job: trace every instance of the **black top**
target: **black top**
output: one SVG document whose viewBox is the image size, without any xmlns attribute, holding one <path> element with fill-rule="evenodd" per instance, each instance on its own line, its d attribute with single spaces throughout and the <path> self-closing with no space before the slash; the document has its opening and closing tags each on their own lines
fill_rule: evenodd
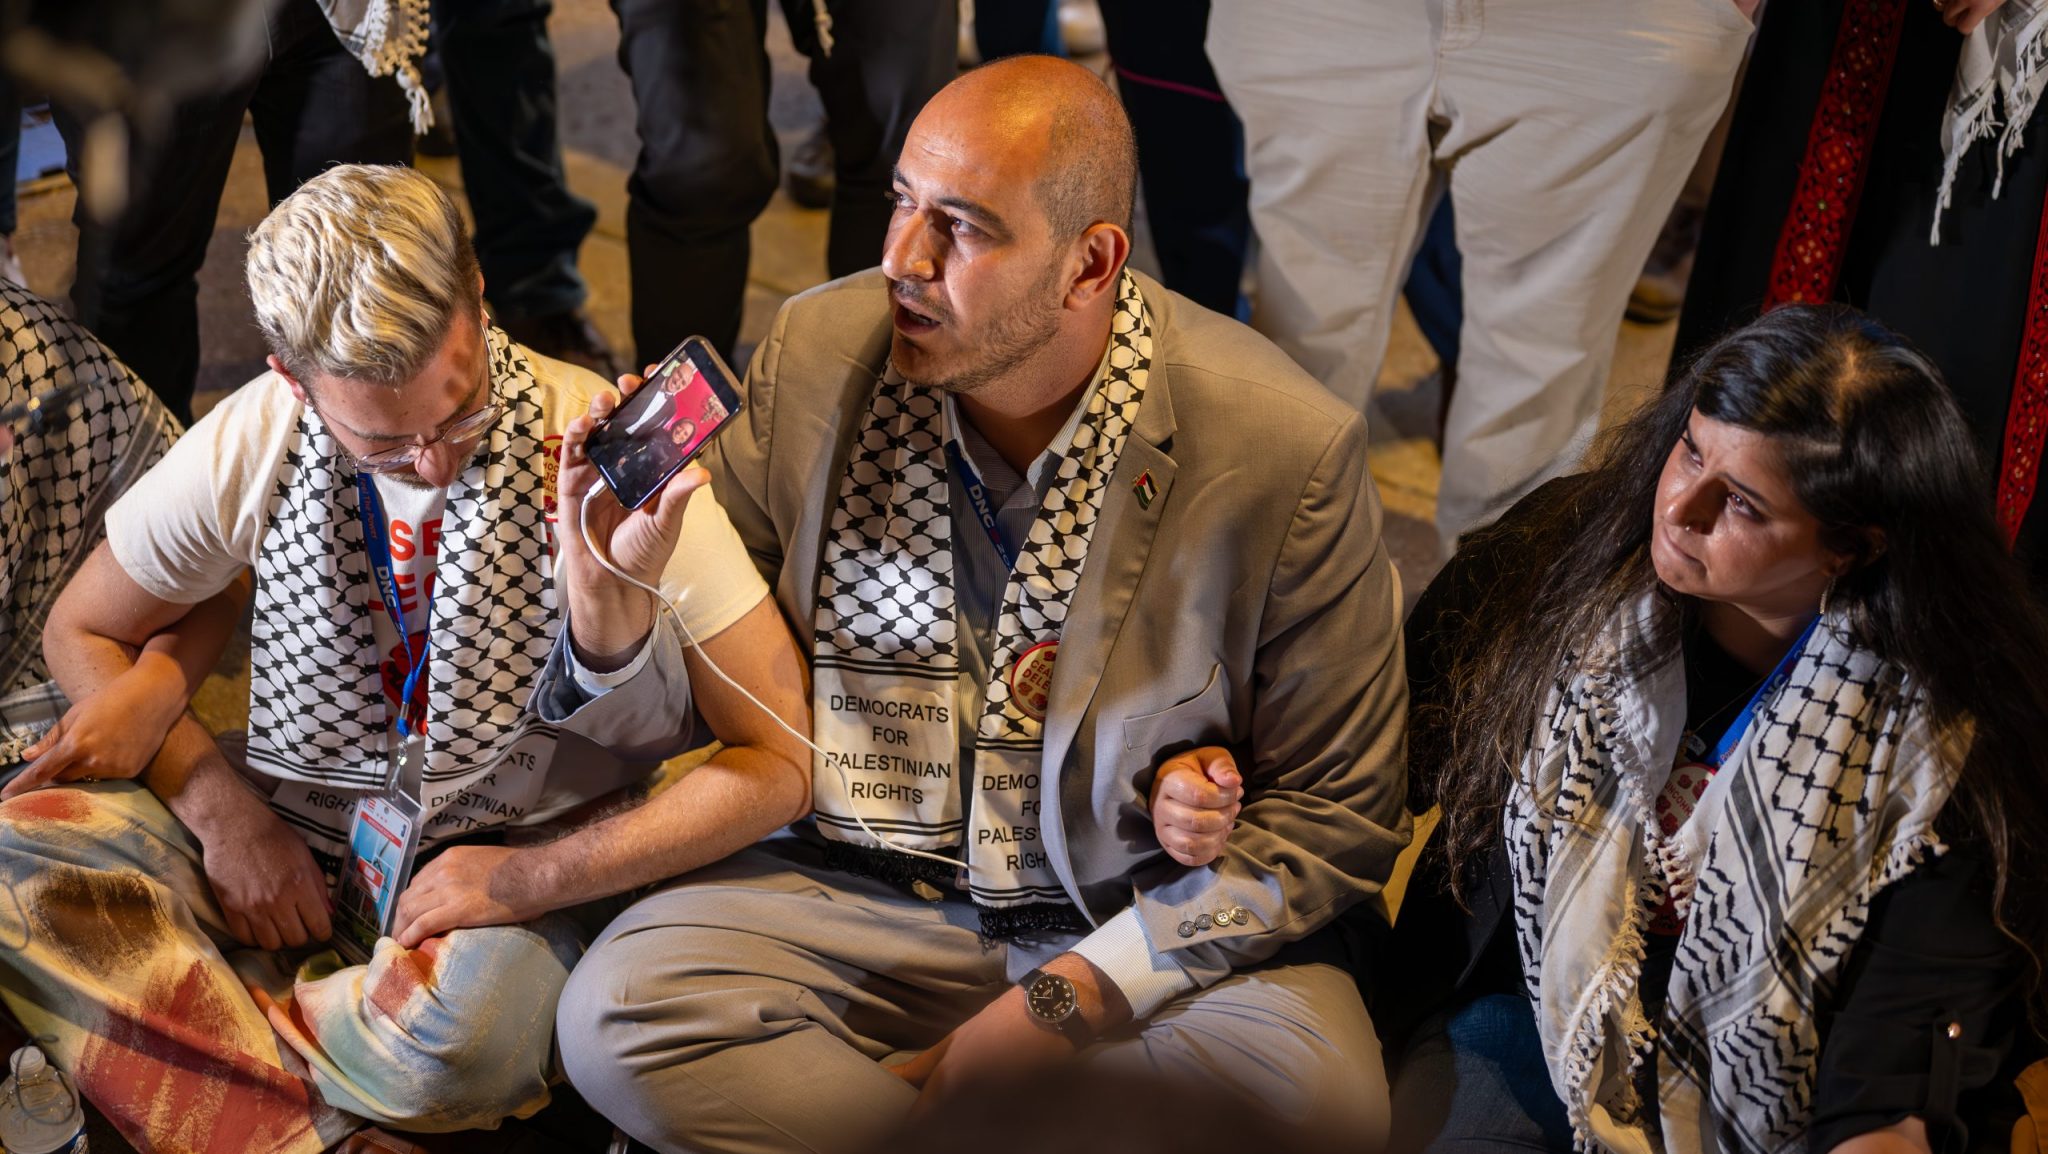
<svg viewBox="0 0 2048 1154">
<path fill-rule="evenodd" d="M 1821 1050 L 1809 1149 L 1822 1152 L 1849 1138 L 1916 1115 L 1928 1124 L 1935 1150 L 2008 1150 L 2011 1123 L 2021 1112 L 2009 1078 L 2035 1054 L 2035 1044 L 2015 1048 L 2016 1026 L 2025 1019 L 2017 995 L 2022 969 L 2019 951 L 1994 926 L 1986 861 L 1964 832 L 1944 828 L 1951 849 L 1887 888 L 1872 904 L 1868 923 L 1820 1017 Z M 1448 892 L 1443 858 L 1434 841 L 1425 848 L 1402 903 L 1388 950 L 1378 959 L 1373 1015 L 1393 1046 L 1430 1013 L 1480 995 L 1525 990 L 1512 922 L 1512 889 L 1505 841 L 1470 871 L 1468 912 Z M 1498 574 L 1532 561 L 1504 548 L 1462 548 L 1422 596 L 1405 628 L 1412 711 L 1442 699 L 1445 655 L 1439 644 L 1450 624 L 1466 617 Z M 1697 724 L 1758 679 L 1715 648 L 1701 648 L 1688 640 L 1688 723 Z M 1563 478 L 1537 490 L 1502 518 L 1530 517 L 1576 488 L 1578 478 Z M 1434 803 L 1437 766 L 1417 761 L 1411 765 L 1410 806 L 1419 811 Z M 1660 1005 L 1670 969 L 1669 940 L 1644 972 L 1645 999 Z"/>
</svg>

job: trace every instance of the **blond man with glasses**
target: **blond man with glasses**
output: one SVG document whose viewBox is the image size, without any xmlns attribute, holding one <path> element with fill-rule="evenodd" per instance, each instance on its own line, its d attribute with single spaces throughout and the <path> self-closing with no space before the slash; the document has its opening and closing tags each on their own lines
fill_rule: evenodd
<svg viewBox="0 0 2048 1154">
<path fill-rule="evenodd" d="M 550 1098 L 555 1004 L 568 970 L 619 894 L 724 856 L 808 809 L 808 757 L 770 716 L 699 670 L 707 655 L 800 732 L 809 726 L 798 653 L 725 514 L 694 470 L 632 514 L 603 493 L 590 504 L 590 534 L 620 568 L 678 601 L 679 620 L 594 562 L 577 515 L 591 475 L 580 441 L 615 401 L 600 378 L 521 348 L 482 313 L 482 281 L 455 205 L 409 169 L 343 165 L 305 184 L 253 232 L 247 278 L 271 367 L 203 418 L 107 515 L 107 537 L 50 613 L 44 650 L 55 678 L 75 701 L 122 695 L 152 757 L 91 757 L 37 771 L 47 785 L 0 805 L 0 955 L 0 998 L 141 1150 L 321 1151 L 342 1142 L 365 1121 L 412 1131 L 457 1131 L 535 1112 Z M 255 574 L 249 730 L 231 741 L 128 678 L 139 646 L 252 568 Z M 409 809 L 418 855 L 396 871 L 347 850 L 386 813 Z M 654 762 L 716 736 L 724 747 L 672 789 L 632 806 Z M 361 933 L 361 892 L 395 874 L 389 926 Z M 344 965 L 325 945 L 350 940 L 368 964 Z"/>
</svg>

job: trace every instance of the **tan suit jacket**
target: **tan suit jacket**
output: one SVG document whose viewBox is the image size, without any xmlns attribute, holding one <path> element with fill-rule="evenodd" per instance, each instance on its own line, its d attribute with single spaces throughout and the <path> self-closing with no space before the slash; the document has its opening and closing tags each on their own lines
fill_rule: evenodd
<svg viewBox="0 0 2048 1154">
<path fill-rule="evenodd" d="M 1380 540 L 1381 508 L 1367 469 L 1365 423 L 1259 335 L 1139 276 L 1153 321 L 1154 356 L 1143 404 L 1115 471 L 1063 631 L 1044 734 L 1045 846 L 1070 897 L 1096 924 L 1134 904 L 1152 950 L 1170 954 L 1199 986 L 1263 959 L 1380 889 L 1407 838 L 1403 723 L 1407 706 L 1396 575 Z M 707 459 L 718 495 L 806 650 L 811 643 L 821 541 L 842 480 L 849 444 L 889 358 L 891 315 L 884 277 L 872 270 L 821 286 L 788 301 L 748 370 L 744 418 L 721 436 Z M 1167 755 L 1202 743 L 1230 746 L 1246 773 L 1247 799 L 1224 856 L 1206 868 L 1183 868 L 1158 847 L 1147 806 L 1155 766 Z M 1148 472 L 1158 494 L 1145 507 L 1133 487 Z M 1249 916 L 1220 925 L 1216 913 L 1243 909 Z"/>
</svg>

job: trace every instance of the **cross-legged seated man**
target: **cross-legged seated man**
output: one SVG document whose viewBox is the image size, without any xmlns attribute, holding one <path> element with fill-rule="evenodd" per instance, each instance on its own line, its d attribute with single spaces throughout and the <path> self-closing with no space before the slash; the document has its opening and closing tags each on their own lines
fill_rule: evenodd
<svg viewBox="0 0 2048 1154">
<path fill-rule="evenodd" d="M 252 235 L 248 281 L 272 367 L 201 419 L 107 516 L 107 537 L 51 611 L 44 653 L 62 688 L 82 703 L 132 665 L 132 650 L 252 567 L 256 581 L 247 742 L 219 743 L 187 715 L 140 778 L 43 789 L 0 806 L 0 879 L 14 899 L 0 907 L 0 997 L 143 1151 L 318 1151 L 366 1120 L 417 1131 L 489 1126 L 547 1102 L 556 996 L 585 939 L 618 907 L 591 903 L 724 855 L 806 811 L 803 747 L 695 667 L 708 655 L 800 729 L 806 724 L 800 657 L 724 514 L 696 470 L 630 515 L 607 496 L 592 504 L 592 534 L 621 569 L 676 596 L 700 654 L 643 594 L 601 568 L 586 548 L 577 515 L 592 470 L 579 456 L 558 471 L 557 444 L 579 439 L 612 402 L 601 379 L 513 344 L 481 312 L 482 284 L 456 207 L 425 178 L 404 169 L 340 166 L 314 179 L 281 204 Z M 322 942 L 342 921 L 329 899 L 355 814 L 416 801 L 423 860 L 365 966 L 275 952 Z M 601 815 L 689 738 L 693 706 L 727 747 L 646 805 Z"/>
<path fill-rule="evenodd" d="M 1397 582 L 1382 544 L 1361 419 L 1249 330 L 1125 270 L 1135 165 L 1130 129 L 1114 96 L 1086 69 L 1047 58 L 1016 58 L 966 75 L 932 99 L 902 153 L 883 266 L 791 300 L 752 363 L 742 421 L 718 442 L 710 469 L 735 526 L 812 652 L 813 820 L 645 897 L 611 925 L 572 975 L 558 1015 L 567 1072 L 586 1098 L 638 1138 L 662 1150 L 857 1150 L 929 1097 L 1061 1060 L 1124 1061 L 1245 1091 L 1291 1116 L 1371 1136 L 1386 1123 L 1378 1047 L 1355 985 L 1310 936 L 1379 887 L 1406 838 Z M 1203 744 L 1229 748 L 1244 769 L 1242 813 L 1220 860 L 1191 870 L 1164 853 L 1146 806 L 1155 766 Z"/>
</svg>

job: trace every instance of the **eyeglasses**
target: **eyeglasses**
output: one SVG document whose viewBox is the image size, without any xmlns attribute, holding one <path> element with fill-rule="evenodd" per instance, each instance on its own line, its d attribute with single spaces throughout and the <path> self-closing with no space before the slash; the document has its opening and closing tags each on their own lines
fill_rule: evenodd
<svg viewBox="0 0 2048 1154">
<path fill-rule="evenodd" d="M 493 390 L 483 407 L 454 421 L 425 443 L 416 443 L 355 457 L 355 463 L 358 471 L 376 474 L 397 472 L 411 466 L 419 454 L 442 444 L 460 446 L 476 442 L 489 431 L 506 411 L 506 406 L 495 396 L 495 383 L 489 381 L 489 361 L 486 357 L 484 371 L 488 389 Z"/>
</svg>

